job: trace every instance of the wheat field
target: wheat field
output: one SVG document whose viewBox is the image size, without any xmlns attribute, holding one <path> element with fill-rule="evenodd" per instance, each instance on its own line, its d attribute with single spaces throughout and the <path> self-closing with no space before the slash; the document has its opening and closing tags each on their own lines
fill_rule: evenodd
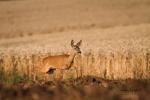
<svg viewBox="0 0 150 100">
<path fill-rule="evenodd" d="M 67 79 L 85 76 L 90 75 L 112 80 L 117 79 L 149 79 L 150 77 L 150 16 L 149 12 L 150 6 L 149 0 L 143 0 L 142 2 L 139 0 L 128 0 L 128 2 L 124 1 L 114 0 L 116 1 L 102 0 L 103 1 L 94 0 L 91 4 L 90 0 L 86 1 L 75 0 L 71 0 L 67 2 L 64 1 L 62 4 L 56 0 L 57 1 L 52 0 L 50 5 L 48 0 L 44 0 L 42 1 L 38 0 L 34 4 L 34 0 L 28 1 L 29 0 L 19 1 L 8 1 L 2 0 L 0 3 L 0 59 L 0 79 L 11 79 L 10 75 L 11 76 L 16 75 L 17 77 L 29 79 L 34 80 L 41 80 L 44 76 L 40 72 L 41 67 L 43 67 L 42 63 L 42 59 L 50 55 L 58 55 L 69 54 L 71 49 L 70 42 L 72 39 L 76 41 L 82 40 L 83 42 L 81 47 L 82 55 L 75 58 L 75 65 L 77 66 L 72 66 L 71 69 L 64 71 L 63 75 L 63 79 Z M 53 74 L 48 77 L 53 79 Z"/>
<path fill-rule="evenodd" d="M 64 79 L 69 78 L 76 78 L 78 73 L 79 76 L 84 76 L 88 75 L 97 76 L 108 79 L 129 79 L 127 78 L 136 79 L 145 79 L 150 77 L 150 57 L 149 53 L 150 53 L 149 49 L 150 45 L 150 34 L 149 36 L 150 28 L 150 24 L 142 24 L 140 25 L 136 25 L 123 27 L 119 27 L 106 29 L 95 29 L 65 32 L 52 34 L 40 35 L 36 35 L 32 37 L 27 37 L 11 39 L 5 39 L 1 40 L 0 45 L 0 50 L 1 56 L 0 60 L 1 72 L 7 75 L 12 74 L 14 71 L 25 77 L 37 79 L 42 76 L 39 73 L 42 66 L 42 59 L 50 55 L 69 54 L 70 47 L 70 41 L 73 39 L 77 41 L 81 39 L 83 43 L 81 47 L 82 54 L 74 60 L 77 67 L 73 67 L 67 71 L 64 72 Z M 67 37 L 64 36 L 70 34 L 72 35 Z"/>
</svg>

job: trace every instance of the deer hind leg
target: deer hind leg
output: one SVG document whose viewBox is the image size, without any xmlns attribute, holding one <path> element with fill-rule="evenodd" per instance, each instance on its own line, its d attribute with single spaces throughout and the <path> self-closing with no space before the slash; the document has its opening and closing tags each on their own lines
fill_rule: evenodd
<svg viewBox="0 0 150 100">
<path fill-rule="evenodd" d="M 56 69 L 54 68 L 49 68 L 49 70 L 45 73 L 50 74 L 54 74 L 54 73 Z"/>
<path fill-rule="evenodd" d="M 45 74 L 44 77 L 44 81 L 48 81 L 49 79 L 49 74 Z"/>
<path fill-rule="evenodd" d="M 63 70 L 56 70 L 55 72 L 54 79 L 58 81 L 62 80 L 63 78 Z"/>
</svg>

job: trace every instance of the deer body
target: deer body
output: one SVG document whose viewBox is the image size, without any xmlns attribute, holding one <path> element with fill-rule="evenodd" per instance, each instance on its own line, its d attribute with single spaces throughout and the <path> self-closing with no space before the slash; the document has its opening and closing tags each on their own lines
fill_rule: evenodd
<svg viewBox="0 0 150 100">
<path fill-rule="evenodd" d="M 70 55 L 59 55 L 55 56 L 50 56 L 44 59 L 43 60 L 44 66 L 50 67 L 53 68 L 57 68 L 55 69 L 60 68 L 63 66 L 61 65 L 65 65 L 65 63 L 67 60 L 69 56 Z"/>
<path fill-rule="evenodd" d="M 81 42 L 82 41 L 78 42 L 75 46 L 74 43 L 74 42 L 72 39 L 71 44 L 72 48 L 73 48 L 70 54 L 71 55 L 63 55 L 49 56 L 43 59 L 43 66 L 41 70 L 41 72 L 42 72 L 46 74 L 53 74 L 55 70 L 56 71 L 59 70 L 61 72 L 63 71 L 61 70 L 67 70 L 71 68 L 74 62 L 74 59 L 76 55 L 81 53 L 79 46 L 80 46 Z M 60 73 L 58 74 L 62 74 L 62 73 Z M 61 76 L 63 75 L 59 75 Z"/>
<path fill-rule="evenodd" d="M 63 69 L 61 70 L 65 69 L 63 70 L 68 69 L 72 66 L 75 55 L 75 54 L 72 55 L 61 55 L 53 56 L 49 56 L 43 59 L 43 63 L 44 67 L 42 68 L 42 72 L 47 72 L 50 68 L 58 70 L 56 69 Z"/>
</svg>

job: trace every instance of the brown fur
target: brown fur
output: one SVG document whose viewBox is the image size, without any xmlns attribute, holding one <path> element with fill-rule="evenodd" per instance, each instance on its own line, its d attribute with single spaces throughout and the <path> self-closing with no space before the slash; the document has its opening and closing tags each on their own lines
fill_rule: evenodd
<svg viewBox="0 0 150 100">
<path fill-rule="evenodd" d="M 61 74 L 57 76 L 62 76 L 62 75 L 63 70 L 67 70 L 70 69 L 73 64 L 75 56 L 79 53 L 81 53 L 79 46 L 80 46 L 82 41 L 81 40 L 75 45 L 74 46 L 74 41 L 72 40 L 71 42 L 72 50 L 70 55 L 65 55 L 67 54 L 63 55 L 49 56 L 43 59 L 43 65 L 41 71 L 42 72 L 46 74 L 47 73 L 51 74 L 55 71 L 57 72 L 55 73 L 60 72 L 62 72 L 58 74 Z"/>
<path fill-rule="evenodd" d="M 43 59 L 43 62 L 44 66 L 46 65 L 50 65 L 48 66 L 51 67 L 61 68 L 64 63 L 68 61 L 67 60 L 69 56 L 70 55 L 57 55 L 55 56 L 49 56 Z"/>
</svg>

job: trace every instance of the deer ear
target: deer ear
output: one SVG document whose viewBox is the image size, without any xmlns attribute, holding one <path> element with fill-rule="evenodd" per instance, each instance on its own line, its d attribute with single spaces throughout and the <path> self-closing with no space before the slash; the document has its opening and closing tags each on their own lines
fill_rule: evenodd
<svg viewBox="0 0 150 100">
<path fill-rule="evenodd" d="M 73 48 L 74 44 L 74 40 L 71 40 L 71 45 Z"/>
<path fill-rule="evenodd" d="M 79 46 L 81 45 L 82 41 L 81 39 L 76 45 Z"/>
</svg>

